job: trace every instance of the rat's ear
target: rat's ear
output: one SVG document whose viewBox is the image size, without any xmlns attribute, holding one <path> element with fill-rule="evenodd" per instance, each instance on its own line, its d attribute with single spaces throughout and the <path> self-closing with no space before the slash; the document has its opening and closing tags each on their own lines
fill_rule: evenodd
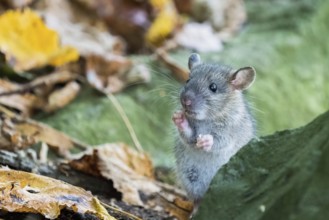
<svg viewBox="0 0 329 220">
<path fill-rule="evenodd" d="M 244 90 L 250 87 L 251 85 L 254 81 L 256 77 L 256 72 L 254 68 L 252 67 L 243 67 L 245 68 L 241 68 L 234 72 L 230 77 L 230 83 L 233 87 L 234 89 L 239 90 Z"/>
<path fill-rule="evenodd" d="M 201 59 L 199 54 L 195 53 L 192 53 L 189 58 L 188 62 L 188 66 L 190 70 L 194 67 L 192 66 L 195 66 L 201 63 Z"/>
</svg>

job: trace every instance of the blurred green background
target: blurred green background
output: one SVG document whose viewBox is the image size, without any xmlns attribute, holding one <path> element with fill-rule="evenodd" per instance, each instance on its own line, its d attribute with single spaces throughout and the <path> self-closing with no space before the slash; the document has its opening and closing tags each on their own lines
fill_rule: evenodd
<svg viewBox="0 0 329 220">
<path fill-rule="evenodd" d="M 204 61 L 221 62 L 236 68 L 244 66 L 254 66 L 257 72 L 257 79 L 246 95 L 253 105 L 253 111 L 258 123 L 258 135 L 265 135 L 280 130 L 294 128 L 304 125 L 321 113 L 329 109 L 329 61 L 329 1 L 319 0 L 247 0 L 248 22 L 240 34 L 224 46 L 224 50 L 216 53 L 208 53 L 200 54 Z M 176 100 L 179 88 L 179 84 L 171 78 L 169 70 L 163 67 L 150 56 L 133 56 L 134 59 L 147 63 L 152 72 L 152 80 L 150 84 L 132 86 L 116 96 L 124 109 L 130 120 L 144 149 L 149 152 L 156 165 L 172 166 L 173 162 L 172 150 L 174 133 L 174 128 L 171 122 L 171 115 L 177 105 Z M 93 90 L 86 88 L 73 103 L 51 115 L 40 115 L 36 118 L 47 123 L 64 132 L 89 144 L 95 145 L 110 142 L 124 142 L 133 145 L 127 129 L 109 99 Z M 186 66 L 188 57 L 191 51 L 181 50 L 170 54 L 179 65 Z"/>
</svg>

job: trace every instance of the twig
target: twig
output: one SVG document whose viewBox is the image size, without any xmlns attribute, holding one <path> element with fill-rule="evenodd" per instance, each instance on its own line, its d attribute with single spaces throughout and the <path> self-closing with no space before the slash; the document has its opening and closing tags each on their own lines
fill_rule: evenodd
<svg viewBox="0 0 329 220">
<path fill-rule="evenodd" d="M 114 207 L 107 204 L 101 201 L 100 202 L 101 204 L 107 208 L 108 208 L 116 212 L 126 216 L 134 220 L 142 220 L 142 219 L 129 213 Z"/>
<path fill-rule="evenodd" d="M 107 97 L 109 98 L 120 115 L 126 126 L 128 130 L 136 148 L 139 152 L 143 152 L 143 149 L 140 143 L 132 126 L 125 112 L 122 107 L 118 101 L 112 93 L 106 93 Z"/>
</svg>

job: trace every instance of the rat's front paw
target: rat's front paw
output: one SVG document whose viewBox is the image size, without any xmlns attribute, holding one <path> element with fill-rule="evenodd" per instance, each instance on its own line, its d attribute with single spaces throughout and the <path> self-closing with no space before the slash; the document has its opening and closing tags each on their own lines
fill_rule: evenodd
<svg viewBox="0 0 329 220">
<path fill-rule="evenodd" d="M 197 137 L 197 141 L 196 145 L 198 149 L 199 148 L 205 151 L 210 151 L 212 149 L 213 143 L 213 136 L 209 134 L 203 135 L 200 134 L 198 138 Z"/>
<path fill-rule="evenodd" d="M 184 130 L 188 129 L 188 122 L 186 118 L 185 117 L 184 113 L 181 111 L 177 111 L 173 114 L 172 119 L 174 123 L 180 131 L 184 131 Z"/>
</svg>

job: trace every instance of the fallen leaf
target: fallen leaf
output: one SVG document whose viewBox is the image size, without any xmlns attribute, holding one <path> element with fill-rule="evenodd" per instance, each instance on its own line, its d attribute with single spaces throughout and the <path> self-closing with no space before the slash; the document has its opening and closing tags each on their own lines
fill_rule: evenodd
<svg viewBox="0 0 329 220">
<path fill-rule="evenodd" d="M 162 201 L 162 203 L 161 203 L 165 210 L 170 213 L 171 216 L 175 216 L 178 220 L 186 220 L 190 219 L 190 216 L 193 210 L 193 202 L 183 199 L 179 197 L 175 197 L 169 201 L 168 200 L 168 196 L 162 195 L 162 196 L 167 198 L 167 199 Z"/>
<path fill-rule="evenodd" d="M 85 214 L 87 213 L 95 215 L 101 219 L 108 220 L 116 220 L 107 213 L 106 209 L 102 206 L 97 198 L 93 197 L 91 193 L 81 188 L 73 186 L 64 182 L 47 177 L 21 171 L 17 171 L 6 168 L 0 168 L 0 177 L 1 181 L 0 186 L 0 205 L 1 209 L 11 212 L 23 212 L 38 213 L 50 219 L 54 219 L 59 216 L 61 210 L 67 208 L 79 213 Z"/>
<path fill-rule="evenodd" d="M 166 51 L 161 48 L 160 48 L 156 50 L 156 58 L 162 63 L 170 70 L 171 70 L 172 74 L 175 78 L 177 80 L 180 82 L 185 82 L 189 77 L 189 73 L 187 69 L 181 67 L 172 60 L 169 56 Z"/>
<path fill-rule="evenodd" d="M 73 81 L 65 85 L 63 88 L 59 89 L 56 90 L 49 95 L 48 100 L 47 106 L 43 109 L 47 112 L 52 112 L 58 109 L 62 108 L 68 104 L 73 100 L 75 99 L 75 98 L 78 94 L 80 90 L 80 86 L 77 82 Z"/>
<path fill-rule="evenodd" d="M 201 52 L 209 52 L 220 51 L 224 48 L 221 41 L 217 34 L 213 31 L 213 29 L 209 23 L 198 23 L 192 22 L 194 23 L 189 23 L 185 24 L 179 31 L 178 30 L 175 36 L 175 40 L 177 44 L 183 47 L 187 48 Z"/>
<path fill-rule="evenodd" d="M 39 99 L 36 95 L 28 93 L 24 93 L 26 94 L 16 94 L 8 95 L 4 96 L 4 95 L 0 96 L 0 104 L 11 108 L 17 110 L 23 114 L 21 115 L 27 116 L 31 115 L 34 109 L 38 103 Z M 4 79 L 0 79 L 0 94 L 6 93 L 23 89 L 21 84 L 13 83 Z"/>
<path fill-rule="evenodd" d="M 3 115 L 1 116 L 0 125 L 0 149 L 11 150 L 20 150 L 29 147 L 33 144 L 35 143 L 35 139 L 33 137 L 24 135 L 15 129 L 15 126 L 13 122 L 7 117 Z"/>
<path fill-rule="evenodd" d="M 71 102 L 77 95 L 79 91 L 79 85 L 75 82 L 73 80 L 77 79 L 78 75 L 67 71 L 56 71 L 56 72 L 43 76 L 38 77 L 29 83 L 23 84 L 12 83 L 12 82 L 2 79 L 0 79 L 0 104 L 9 107 L 18 111 L 24 116 L 30 116 L 36 110 L 41 109 L 48 112 L 56 110 L 63 107 Z M 58 84 L 64 84 L 69 83 L 61 89 L 54 90 Z"/>
<path fill-rule="evenodd" d="M 0 16 L 0 50 L 5 54 L 7 62 L 17 71 L 27 70 L 29 69 L 41 67 L 47 65 L 59 66 L 68 62 L 77 60 L 79 56 L 78 52 L 72 47 L 61 47 L 59 44 L 59 38 L 56 32 L 47 28 L 47 27 L 36 13 L 28 9 L 24 9 L 23 11 L 14 11 L 10 10 Z"/>
<path fill-rule="evenodd" d="M 175 8 L 175 6 L 172 0 L 151 0 L 150 2 L 151 4 L 157 12 L 157 15 L 152 24 L 148 30 L 146 34 L 146 38 L 149 43 L 154 46 L 158 46 L 162 44 L 166 38 L 170 37 L 169 36 L 174 30 L 178 24 L 178 14 Z"/>
<path fill-rule="evenodd" d="M 151 76 L 148 70 L 144 65 L 140 64 L 135 64 L 130 60 L 124 57 L 116 55 L 108 56 L 108 58 L 106 59 L 102 57 L 93 55 L 95 56 L 87 56 L 86 75 L 87 79 L 90 84 L 97 89 L 106 93 L 115 93 L 120 91 L 126 87 L 131 84 L 138 83 L 144 83 L 150 81 Z"/>
<path fill-rule="evenodd" d="M 23 118 L 1 107 L 0 112 L 4 114 L 1 119 L 3 125 L 6 125 L 12 135 L 18 139 L 8 139 L 8 135 L 2 131 L 1 132 L 2 138 L 6 139 L 15 147 L 20 144 L 20 139 L 28 141 L 25 145 L 23 140 L 21 145 L 27 146 L 29 142 L 33 143 L 42 142 L 46 143 L 48 146 L 56 150 L 61 156 L 68 157 L 70 154 L 69 150 L 75 146 L 75 144 L 72 139 L 65 134 L 52 128 L 47 125 L 40 123 L 30 119 Z"/>
<path fill-rule="evenodd" d="M 148 155 L 144 153 L 140 153 L 123 144 L 106 144 L 96 147 L 95 149 L 89 150 L 84 154 L 90 156 L 84 156 L 80 159 L 74 160 L 69 163 L 73 168 L 89 173 L 93 172 L 94 175 L 100 175 L 107 179 L 112 180 L 115 189 L 122 193 L 122 200 L 127 203 L 133 205 L 143 205 L 143 202 L 140 196 L 140 192 L 146 195 L 153 194 L 160 191 L 160 188 L 154 183 L 153 168 L 152 163 Z M 95 172 L 92 171 L 94 168 Z"/>
</svg>

